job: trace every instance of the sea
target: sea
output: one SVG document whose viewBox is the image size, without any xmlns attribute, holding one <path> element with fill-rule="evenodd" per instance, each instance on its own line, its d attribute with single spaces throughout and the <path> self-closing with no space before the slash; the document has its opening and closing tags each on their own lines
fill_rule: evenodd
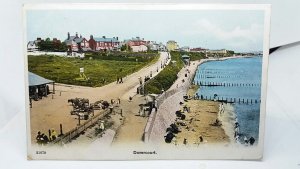
<svg viewBox="0 0 300 169">
<path fill-rule="evenodd" d="M 201 99 L 212 100 L 227 101 L 233 105 L 239 125 L 239 142 L 244 144 L 244 136 L 248 139 L 252 136 L 257 144 L 259 138 L 260 105 L 261 99 L 261 89 L 262 67 L 262 56 L 253 56 L 255 57 L 234 58 L 223 60 L 209 61 L 199 65 L 194 78 L 194 83 L 200 85 L 200 87 L 197 92 Z"/>
</svg>

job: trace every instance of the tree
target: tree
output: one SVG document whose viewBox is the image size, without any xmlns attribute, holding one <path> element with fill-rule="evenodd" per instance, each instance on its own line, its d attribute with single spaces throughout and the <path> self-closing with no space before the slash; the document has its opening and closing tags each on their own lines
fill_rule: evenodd
<svg viewBox="0 0 300 169">
<path fill-rule="evenodd" d="M 121 51 L 132 51 L 132 49 L 129 45 L 125 44 L 121 46 Z"/>
<path fill-rule="evenodd" d="M 63 52 L 67 51 L 67 46 L 64 42 L 56 41 L 51 41 L 50 38 L 46 38 L 46 40 L 44 41 L 40 41 L 42 42 L 38 43 L 38 46 L 41 51 L 54 51 Z"/>
</svg>

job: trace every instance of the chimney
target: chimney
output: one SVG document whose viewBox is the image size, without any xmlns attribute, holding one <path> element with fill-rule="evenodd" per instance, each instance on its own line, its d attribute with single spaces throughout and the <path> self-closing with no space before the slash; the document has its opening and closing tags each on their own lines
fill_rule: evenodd
<svg viewBox="0 0 300 169">
<path fill-rule="evenodd" d="M 82 35 L 80 33 L 80 38 L 82 38 Z"/>
<path fill-rule="evenodd" d="M 90 39 L 93 39 L 93 35 L 90 35 Z"/>
<path fill-rule="evenodd" d="M 76 31 L 76 38 L 78 38 L 78 33 Z"/>
<path fill-rule="evenodd" d="M 118 40 L 118 37 L 115 38 Z"/>
<path fill-rule="evenodd" d="M 68 31 L 68 41 L 70 38 L 70 33 Z"/>
<path fill-rule="evenodd" d="M 101 37 L 105 39 L 107 37 L 103 36 Z"/>
</svg>

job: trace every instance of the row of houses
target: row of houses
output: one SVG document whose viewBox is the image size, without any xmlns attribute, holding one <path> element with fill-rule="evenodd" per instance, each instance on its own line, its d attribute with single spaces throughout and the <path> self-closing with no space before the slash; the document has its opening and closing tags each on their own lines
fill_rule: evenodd
<svg viewBox="0 0 300 169">
<path fill-rule="evenodd" d="M 66 44 L 68 52 L 77 52 L 98 51 L 120 51 L 122 46 L 124 45 L 128 45 L 134 53 L 135 52 L 143 52 L 148 50 L 161 51 L 167 51 L 166 46 L 162 43 L 157 43 L 154 41 L 148 41 L 143 38 L 137 37 L 136 37 L 122 41 L 120 41 L 118 37 L 108 37 L 104 36 L 100 37 L 95 37 L 91 34 L 89 39 L 90 40 L 88 40 L 77 33 L 73 36 L 71 36 L 69 32 L 66 39 L 63 42 Z M 40 39 L 42 38 L 37 38 L 37 40 L 28 42 L 27 46 L 27 50 L 30 51 L 34 51 L 38 50 L 38 43 L 44 40 Z"/>
<path fill-rule="evenodd" d="M 150 41 L 140 37 L 135 37 L 130 39 L 126 39 L 121 42 L 118 37 L 108 37 L 104 36 L 100 37 L 95 37 L 91 34 L 89 40 L 82 36 L 77 33 L 74 35 L 72 37 L 68 31 L 67 38 L 63 42 L 66 44 L 68 52 L 76 52 L 99 51 L 120 51 L 122 46 L 125 45 L 129 46 L 133 52 L 143 52 L 148 50 L 157 51 L 176 51 L 195 52 L 199 52 L 213 54 L 226 54 L 229 52 L 225 49 L 215 50 L 211 50 L 203 48 L 191 48 L 187 46 L 180 47 L 178 43 L 174 40 L 169 40 L 165 46 L 162 42 L 158 43 L 155 41 Z M 44 40 L 40 38 L 35 39 L 37 40 L 31 41 L 27 44 L 27 51 L 38 51 L 38 45 L 36 45 Z M 55 37 L 52 42 L 60 43 L 62 42 Z"/>
</svg>

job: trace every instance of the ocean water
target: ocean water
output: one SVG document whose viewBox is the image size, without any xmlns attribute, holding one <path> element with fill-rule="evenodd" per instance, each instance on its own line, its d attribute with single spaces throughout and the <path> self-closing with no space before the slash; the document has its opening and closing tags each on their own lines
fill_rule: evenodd
<svg viewBox="0 0 300 169">
<path fill-rule="evenodd" d="M 201 84 L 207 86 L 201 86 L 197 92 L 199 96 L 203 99 L 214 100 L 221 100 L 225 101 L 232 102 L 234 107 L 239 125 L 240 141 L 242 143 L 244 143 L 244 135 L 248 138 L 253 137 L 255 138 L 257 144 L 259 133 L 260 105 L 261 91 L 262 58 L 259 55 L 255 57 L 247 58 L 237 58 L 220 61 L 211 61 L 204 63 L 199 66 L 195 75 L 194 82 L 196 84 Z"/>
</svg>

